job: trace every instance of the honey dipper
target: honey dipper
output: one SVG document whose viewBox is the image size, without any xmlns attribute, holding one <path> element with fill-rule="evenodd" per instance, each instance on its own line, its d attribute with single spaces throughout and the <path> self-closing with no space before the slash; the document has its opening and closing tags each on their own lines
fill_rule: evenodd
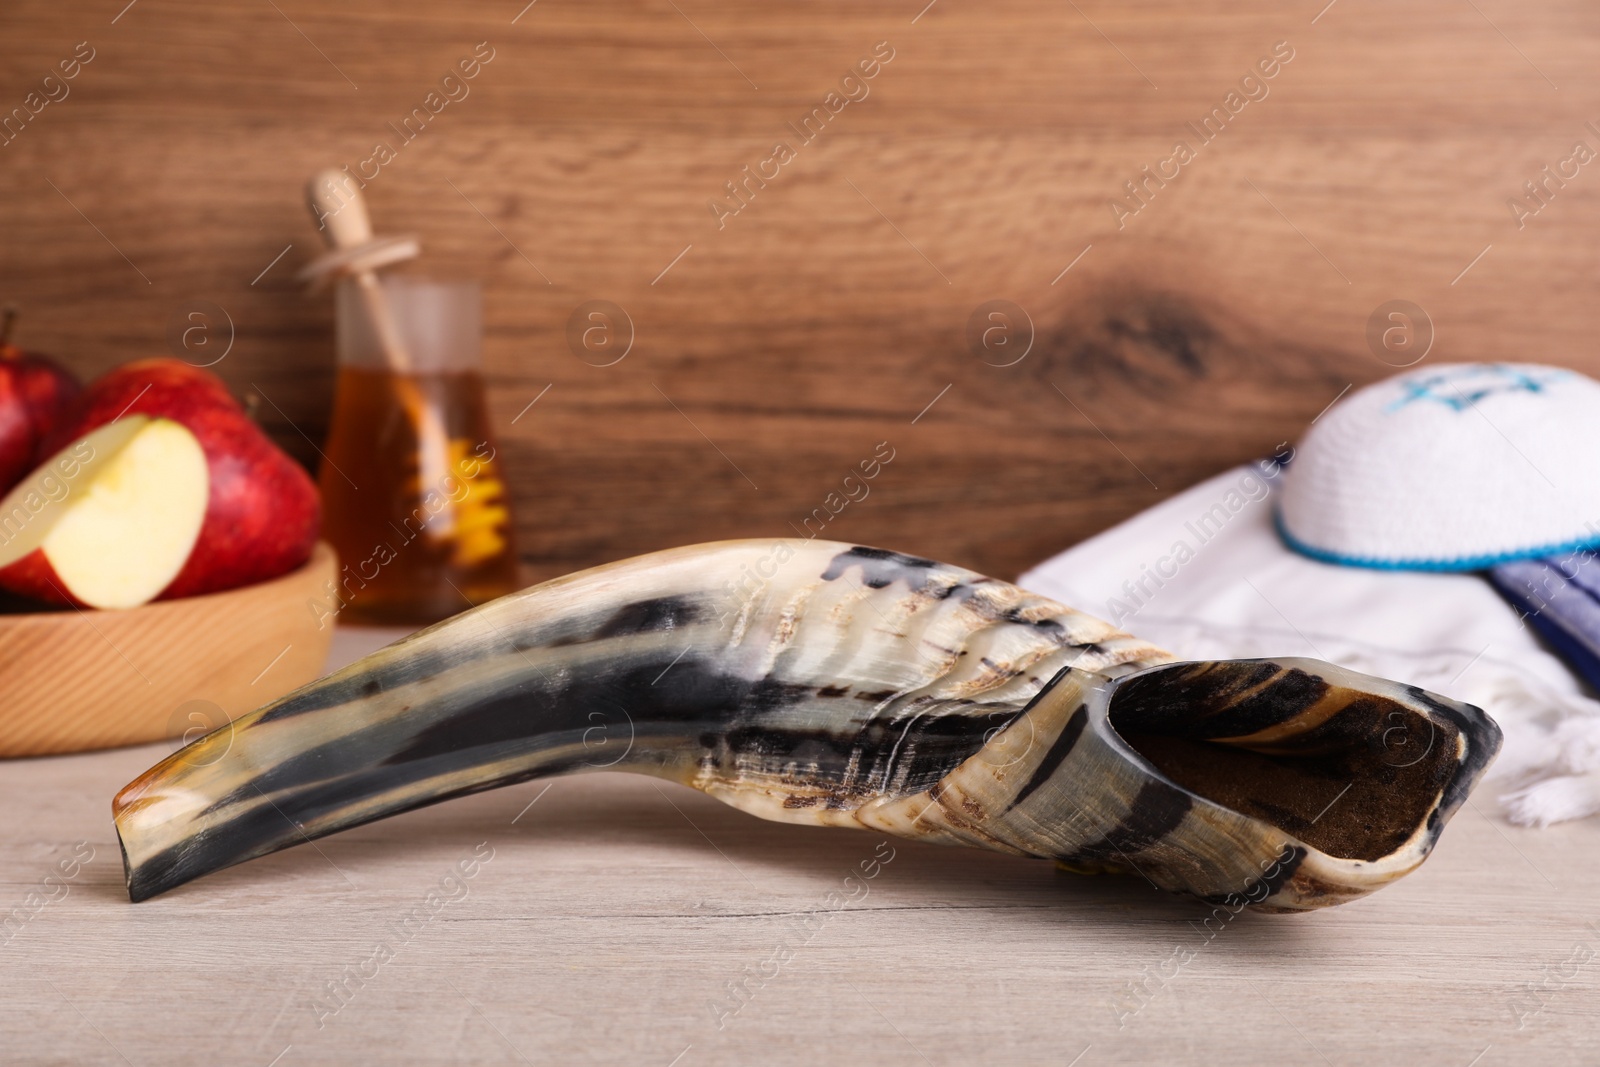
<svg viewBox="0 0 1600 1067">
<path fill-rule="evenodd" d="M 300 273 L 314 285 L 346 275 L 356 282 L 360 309 L 391 373 L 395 393 L 418 439 L 419 482 L 423 490 L 440 485 L 449 474 L 449 438 L 436 407 L 426 399 L 413 376 L 415 366 L 376 270 L 415 257 L 420 250 L 415 238 L 375 238 L 364 198 L 351 176 L 332 168 L 315 173 L 306 186 L 307 205 L 318 222 L 330 250 Z M 434 532 L 441 537 L 449 527 Z"/>
</svg>

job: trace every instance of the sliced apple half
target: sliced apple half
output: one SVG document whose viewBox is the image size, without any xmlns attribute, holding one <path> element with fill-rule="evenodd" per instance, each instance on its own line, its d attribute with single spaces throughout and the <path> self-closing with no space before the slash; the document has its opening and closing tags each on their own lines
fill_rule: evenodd
<svg viewBox="0 0 1600 1067">
<path fill-rule="evenodd" d="M 105 609 L 135 607 L 154 599 L 175 579 L 193 550 L 206 514 L 210 490 L 207 460 L 200 442 L 188 428 L 173 420 L 132 415 L 103 426 L 64 448 L 15 487 L 0 504 L 0 587 L 37 599 Z"/>
</svg>

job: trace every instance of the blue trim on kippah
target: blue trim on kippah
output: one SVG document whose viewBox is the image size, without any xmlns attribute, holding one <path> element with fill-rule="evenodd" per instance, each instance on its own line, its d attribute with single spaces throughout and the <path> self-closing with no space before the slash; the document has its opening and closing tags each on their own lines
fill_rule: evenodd
<svg viewBox="0 0 1600 1067">
<path fill-rule="evenodd" d="M 1274 507 L 1274 524 L 1280 537 L 1288 547 L 1305 556 L 1323 562 L 1370 569 L 1439 572 L 1460 572 L 1484 570 L 1502 563 L 1559 555 L 1570 552 L 1600 547 L 1600 535 L 1566 542 L 1500 553 L 1450 559 L 1409 560 L 1389 558 L 1348 556 L 1314 547 L 1298 539 L 1287 530 L 1279 507 Z"/>
</svg>

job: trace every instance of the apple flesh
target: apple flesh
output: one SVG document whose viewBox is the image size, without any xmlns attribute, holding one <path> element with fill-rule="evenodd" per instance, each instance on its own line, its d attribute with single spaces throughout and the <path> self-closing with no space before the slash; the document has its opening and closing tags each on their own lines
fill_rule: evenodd
<svg viewBox="0 0 1600 1067">
<path fill-rule="evenodd" d="M 133 607 L 148 602 L 168 588 L 192 554 L 207 512 L 209 480 L 207 458 L 196 435 L 177 422 L 138 415 L 108 424 L 54 456 L 10 492 L 0 506 L 0 582 L 9 590 L 39 599 L 105 609 Z"/>
<path fill-rule="evenodd" d="M 71 373 L 45 357 L 25 352 L 6 341 L 0 339 L 0 492 L 8 491 L 45 456 L 45 441 L 62 422 L 81 391 L 81 385 Z"/>
</svg>

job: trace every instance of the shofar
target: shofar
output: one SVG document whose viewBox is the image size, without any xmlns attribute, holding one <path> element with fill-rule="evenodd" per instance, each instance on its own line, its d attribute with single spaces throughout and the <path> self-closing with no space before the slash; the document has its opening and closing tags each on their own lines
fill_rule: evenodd
<svg viewBox="0 0 1600 1067">
<path fill-rule="evenodd" d="M 1309 659 L 1186 662 L 1063 605 L 960 568 L 877 549 L 798 540 L 723 542 L 660 552 L 556 579 L 476 608 L 403 640 L 183 748 L 123 788 L 113 803 L 131 898 L 137 902 L 227 866 L 425 804 L 534 778 L 593 769 L 629 770 L 683 783 L 767 820 L 859 828 L 1058 861 L 1075 869 L 1137 873 L 1161 888 L 1278 911 L 1344 903 L 1418 867 L 1499 747 L 1500 731 L 1480 709 Z"/>
</svg>

